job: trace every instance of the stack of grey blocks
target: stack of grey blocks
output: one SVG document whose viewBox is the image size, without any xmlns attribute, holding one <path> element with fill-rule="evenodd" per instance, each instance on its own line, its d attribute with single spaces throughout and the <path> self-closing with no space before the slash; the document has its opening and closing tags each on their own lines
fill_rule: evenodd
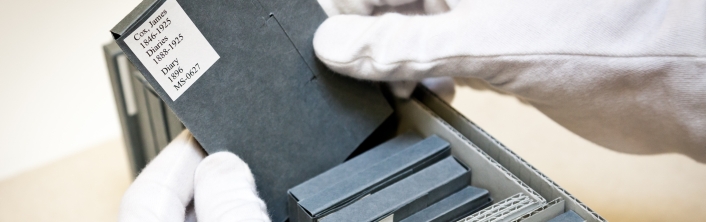
<svg viewBox="0 0 706 222">
<path fill-rule="evenodd" d="M 393 221 L 429 221 L 436 218 L 445 219 L 461 218 L 491 203 L 488 191 L 468 186 L 471 179 L 471 170 L 450 156 L 449 143 L 435 135 L 423 139 L 416 133 L 405 133 L 378 146 L 293 188 L 289 190 L 289 211 L 290 221 L 312 222 L 317 221 L 379 221 L 387 218 Z"/>
</svg>

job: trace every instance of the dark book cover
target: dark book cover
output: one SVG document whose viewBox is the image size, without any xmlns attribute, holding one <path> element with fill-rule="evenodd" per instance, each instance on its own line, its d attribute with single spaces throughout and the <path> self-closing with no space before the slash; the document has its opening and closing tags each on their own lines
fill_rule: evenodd
<svg viewBox="0 0 706 222">
<path fill-rule="evenodd" d="M 355 80 L 333 73 L 315 59 L 312 44 L 313 34 L 326 15 L 315 0 L 145 0 L 110 31 L 118 44 L 159 96 L 193 134 L 209 154 L 226 150 L 238 155 L 249 164 L 254 173 L 260 196 L 266 201 L 273 221 L 286 220 L 287 190 L 344 161 L 392 112 L 377 86 L 372 83 Z"/>
</svg>

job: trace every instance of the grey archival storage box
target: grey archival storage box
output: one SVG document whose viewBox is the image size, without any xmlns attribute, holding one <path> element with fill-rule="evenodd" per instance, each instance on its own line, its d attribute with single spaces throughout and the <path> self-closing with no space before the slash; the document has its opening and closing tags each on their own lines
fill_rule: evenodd
<svg viewBox="0 0 706 222">
<path fill-rule="evenodd" d="M 424 138 L 435 135 L 449 142 L 452 156 L 472 170 L 472 177 L 469 185 L 488 190 L 493 204 L 459 221 L 547 221 L 569 211 L 574 212 L 586 221 L 605 221 L 602 217 L 592 210 L 491 136 L 424 87 L 418 87 L 411 100 L 393 100 L 392 102 L 399 124 L 395 127 L 398 135 L 412 131 Z M 183 127 L 167 106 L 160 102 L 149 85 L 140 80 L 141 74 L 135 72 L 114 42 L 103 47 L 122 127 L 127 152 L 135 176 L 150 159 L 154 157 L 164 145 L 181 131 Z"/>
<path fill-rule="evenodd" d="M 142 76 L 129 61 L 117 44 L 111 43 L 103 47 L 105 58 L 122 129 L 123 139 L 130 162 L 133 176 L 137 176 L 141 169 L 170 141 L 178 135 L 184 128 L 180 121 L 154 93 L 150 85 L 146 83 Z"/>
</svg>

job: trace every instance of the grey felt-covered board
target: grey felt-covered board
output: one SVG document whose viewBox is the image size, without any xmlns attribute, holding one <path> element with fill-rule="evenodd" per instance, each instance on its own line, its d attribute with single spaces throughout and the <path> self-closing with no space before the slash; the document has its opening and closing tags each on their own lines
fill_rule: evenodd
<svg viewBox="0 0 706 222">
<path fill-rule="evenodd" d="M 137 24 L 141 24 L 165 0 L 145 0 L 112 30 L 117 42 L 159 96 L 171 109 L 209 153 L 227 150 L 235 153 L 247 162 L 253 171 L 260 195 L 265 201 L 273 221 L 282 221 L 286 219 L 286 190 L 342 162 L 392 111 L 375 84 L 368 82 L 358 81 L 332 73 L 312 57 L 313 53 L 310 40 L 316 27 L 327 17 L 315 0 L 291 0 L 287 1 L 251 0 L 234 1 L 222 0 L 176 0 L 221 58 L 174 102 L 123 42 L 127 33 L 131 33 Z"/>
<path fill-rule="evenodd" d="M 439 222 L 454 221 L 462 217 L 473 213 L 492 203 L 487 190 L 469 186 L 467 187 L 455 193 L 404 219 L 400 222 Z"/>
<path fill-rule="evenodd" d="M 313 215 L 317 217 L 331 212 L 345 205 L 398 180 L 431 164 L 449 155 L 448 143 L 436 136 L 431 136 L 386 158 L 378 162 L 373 162 L 370 166 L 363 170 L 347 177 L 342 178 L 334 184 L 305 199 L 301 199 L 298 203 L 305 209 Z"/>
<path fill-rule="evenodd" d="M 323 218 L 318 221 L 325 222 L 329 222 L 352 221 L 356 222 L 363 221 L 377 221 L 391 216 L 394 221 L 399 221 L 426 207 L 463 188 L 468 184 L 471 176 L 471 172 L 452 157 L 448 157 L 377 192 Z"/>
</svg>

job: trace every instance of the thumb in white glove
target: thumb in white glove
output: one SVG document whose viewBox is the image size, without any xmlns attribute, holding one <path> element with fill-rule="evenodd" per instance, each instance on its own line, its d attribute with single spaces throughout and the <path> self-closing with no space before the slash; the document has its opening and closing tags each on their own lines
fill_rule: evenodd
<svg viewBox="0 0 706 222">
<path fill-rule="evenodd" d="M 493 87 L 520 97 L 569 130 L 600 145 L 622 152 L 645 154 L 676 152 L 685 154 L 698 161 L 706 162 L 706 101 L 706 22 L 706 0 L 667 1 L 609 0 L 566 1 L 560 0 L 533 1 L 511 0 L 479 1 L 472 0 L 444 1 L 426 0 L 424 4 L 426 12 L 444 9 L 438 5 L 445 2 L 449 12 L 432 15 L 405 15 L 390 13 L 379 16 L 367 16 L 376 6 L 400 6 L 412 0 L 319 0 L 329 12 L 357 14 L 332 16 L 320 26 L 314 38 L 314 47 L 318 58 L 334 71 L 357 78 L 384 81 L 414 81 L 437 76 L 472 77 L 486 81 Z"/>
<path fill-rule="evenodd" d="M 197 220 L 202 222 L 219 221 L 270 221 L 267 212 L 265 204 L 257 195 L 254 180 L 249 168 L 242 160 L 232 153 L 224 152 L 216 153 L 204 158 L 203 150 L 189 132 L 185 130 L 166 147 L 139 175 L 123 196 L 118 220 L 122 222 L 137 221 L 173 221 L 183 222 L 188 217 L 186 208 L 193 199 Z"/>
<path fill-rule="evenodd" d="M 235 155 L 229 152 L 219 152 L 206 157 L 198 167 L 196 171 L 194 183 L 195 197 L 194 204 L 198 221 L 270 221 L 267 211 L 265 203 L 258 197 L 254 179 L 248 165 Z"/>
</svg>

